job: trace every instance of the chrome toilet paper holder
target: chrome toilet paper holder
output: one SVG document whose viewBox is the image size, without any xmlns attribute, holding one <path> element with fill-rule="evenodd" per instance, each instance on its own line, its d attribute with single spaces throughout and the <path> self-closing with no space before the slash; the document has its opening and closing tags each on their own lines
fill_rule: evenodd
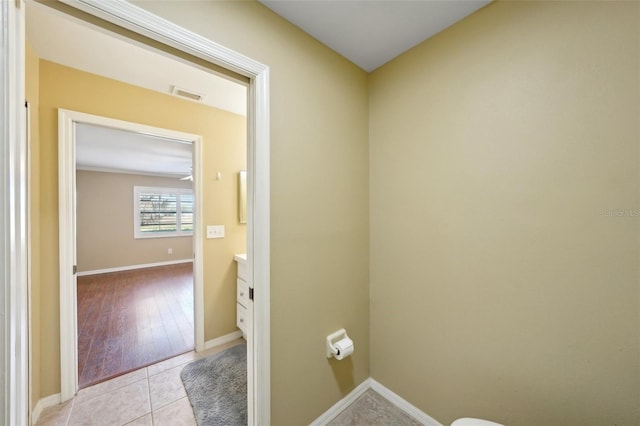
<svg viewBox="0 0 640 426">
<path fill-rule="evenodd" d="M 326 341 L 326 355 L 328 359 L 335 356 L 340 355 L 339 349 L 335 347 L 335 343 L 341 340 L 345 339 L 349 339 L 345 329 L 343 328 L 327 336 Z"/>
</svg>

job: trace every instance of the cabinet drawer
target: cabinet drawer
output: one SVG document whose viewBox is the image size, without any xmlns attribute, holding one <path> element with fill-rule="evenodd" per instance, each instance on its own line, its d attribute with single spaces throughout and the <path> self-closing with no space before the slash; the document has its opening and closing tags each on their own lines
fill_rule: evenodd
<svg viewBox="0 0 640 426">
<path fill-rule="evenodd" d="M 248 306 L 249 300 L 249 289 L 248 284 L 244 281 L 238 278 L 237 283 L 237 302 L 246 307 Z"/>
<path fill-rule="evenodd" d="M 237 326 L 246 336 L 248 327 L 247 320 L 248 322 L 247 310 L 246 308 L 238 303 L 237 306 Z"/>
<path fill-rule="evenodd" d="M 248 281 L 247 265 L 244 263 L 238 262 L 237 267 L 237 277 L 245 281 Z"/>
</svg>

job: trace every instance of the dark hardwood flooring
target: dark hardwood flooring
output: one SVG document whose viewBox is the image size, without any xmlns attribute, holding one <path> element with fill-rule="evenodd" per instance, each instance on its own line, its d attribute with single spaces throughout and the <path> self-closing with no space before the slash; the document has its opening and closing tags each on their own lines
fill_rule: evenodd
<svg viewBox="0 0 640 426">
<path fill-rule="evenodd" d="M 131 371 L 192 350 L 194 346 L 193 278 L 193 263 L 174 265 L 78 277 L 77 283 L 78 311 L 78 367 L 79 387 L 83 388 Z"/>
</svg>

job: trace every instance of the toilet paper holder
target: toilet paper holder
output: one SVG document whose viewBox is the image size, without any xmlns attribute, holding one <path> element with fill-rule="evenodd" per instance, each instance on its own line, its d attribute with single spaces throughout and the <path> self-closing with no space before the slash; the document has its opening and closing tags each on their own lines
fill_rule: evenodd
<svg viewBox="0 0 640 426">
<path fill-rule="evenodd" d="M 335 346 L 336 343 L 342 340 L 347 339 L 352 340 L 348 336 L 345 329 L 343 328 L 327 336 L 326 341 L 326 354 L 327 358 L 335 357 L 338 359 L 342 359 L 345 354 L 340 354 L 340 349 Z M 351 346 L 354 343 L 351 341 Z M 348 356 L 350 353 L 345 355 Z"/>
</svg>

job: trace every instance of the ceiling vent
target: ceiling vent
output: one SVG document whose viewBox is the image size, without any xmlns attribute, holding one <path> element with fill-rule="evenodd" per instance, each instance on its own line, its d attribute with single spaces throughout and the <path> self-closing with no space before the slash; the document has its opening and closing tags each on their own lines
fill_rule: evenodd
<svg viewBox="0 0 640 426">
<path fill-rule="evenodd" d="M 204 100 L 205 96 L 202 94 L 196 93 L 196 92 L 181 88 L 176 86 L 172 86 L 171 93 L 177 96 L 178 96 L 191 100 L 198 102 L 202 102 Z"/>
</svg>

